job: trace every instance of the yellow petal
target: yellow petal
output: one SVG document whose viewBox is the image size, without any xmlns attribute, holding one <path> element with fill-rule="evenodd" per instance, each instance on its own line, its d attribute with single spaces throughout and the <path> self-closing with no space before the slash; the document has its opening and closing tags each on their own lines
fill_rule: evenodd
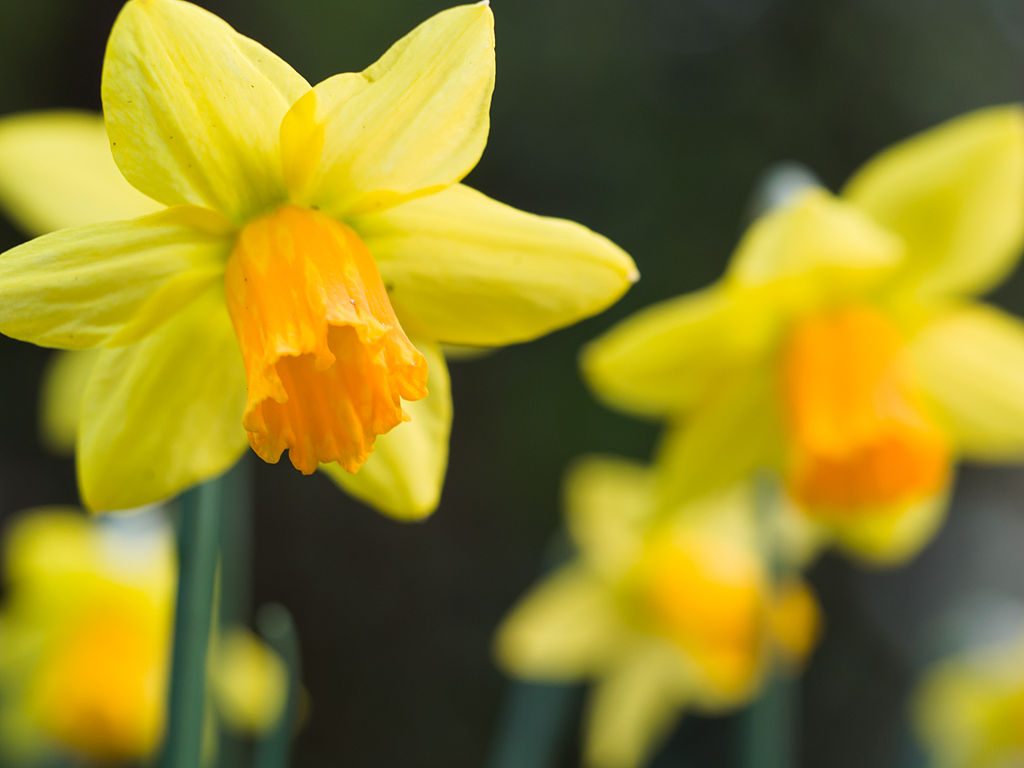
<svg viewBox="0 0 1024 768">
<path fill-rule="evenodd" d="M 951 435 L 958 450 L 970 457 L 986 460 L 1016 460 L 1024 456 L 1024 323 L 992 307 L 978 304 L 961 307 L 937 315 L 910 341 L 909 354 L 919 385 L 931 400 L 939 420 Z"/>
<path fill-rule="evenodd" d="M 907 268 L 902 278 L 908 286 L 923 294 L 981 293 L 1001 282 L 1017 262 L 1024 239 L 1024 110 L 1017 106 L 984 109 L 956 119 L 892 147 L 872 160 L 851 179 L 843 196 L 879 223 L 903 238 L 907 246 Z"/>
<path fill-rule="evenodd" d="M 86 391 L 78 450 L 80 491 L 88 508 L 98 511 L 125 509 L 164 499 L 228 469 L 246 448 L 246 438 L 241 422 L 245 401 L 245 376 L 238 345 L 224 303 L 222 286 L 214 286 L 137 345 L 103 351 Z"/>
<path fill-rule="evenodd" d="M 489 128 L 489 110 L 495 75 L 493 16 L 486 2 L 452 8 L 432 17 L 395 44 L 381 59 L 360 74 L 342 74 L 324 81 L 294 107 L 282 127 L 284 162 L 293 198 L 338 216 L 393 205 L 409 197 L 440 190 L 461 180 L 477 163 L 485 145 Z"/>
<path fill-rule="evenodd" d="M 281 657 L 253 634 L 242 628 L 231 628 L 219 639 L 211 669 L 211 680 L 218 714 L 230 728 L 238 732 L 257 734 L 265 732 L 277 723 L 284 709 L 288 685 L 287 671 Z"/>
<path fill-rule="evenodd" d="M 688 418 L 670 428 L 658 451 L 659 494 L 662 504 L 670 506 L 728 488 L 760 468 L 769 467 L 778 461 L 781 449 L 781 426 L 779 422 L 777 384 L 772 377 L 757 371 L 743 371 L 720 386 L 719 390 Z"/>
<path fill-rule="evenodd" d="M 557 571 L 529 593 L 512 610 L 499 629 L 496 639 L 496 652 L 499 663 L 511 674 L 538 680 L 573 680 L 596 673 L 605 667 L 621 647 L 622 629 L 610 590 L 591 572 L 579 565 L 569 565 Z"/>
<path fill-rule="evenodd" d="M 632 260 L 613 243 L 575 223 L 531 215 L 496 202 L 469 188 L 461 185 L 377 214 L 359 217 L 352 222 L 377 259 L 392 301 L 406 324 L 441 342 L 474 346 L 496 346 L 526 341 L 597 313 L 619 298 L 638 276 Z"/>
<path fill-rule="evenodd" d="M 43 346 L 80 349 L 98 345 L 127 343 L 150 331 L 221 275 L 229 244 L 206 213 L 198 209 L 180 208 L 125 222 L 98 224 L 56 232 L 36 239 L 0 255 L 0 333 Z"/>
<path fill-rule="evenodd" d="M 85 350 L 76 352 L 58 352 L 53 356 L 45 373 L 42 388 L 40 413 L 42 437 L 48 448 L 55 453 L 69 455 L 73 453 L 79 429 L 83 396 L 89 377 L 100 354 L 98 350 Z"/>
<path fill-rule="evenodd" d="M 944 492 L 934 497 L 892 509 L 880 509 L 851 516 L 848 520 L 830 520 L 822 525 L 839 548 L 869 565 L 882 566 L 891 566 L 907 561 L 924 548 L 932 539 L 945 520 L 948 507 L 948 495 Z"/>
<path fill-rule="evenodd" d="M 585 348 L 581 361 L 585 376 L 596 394 L 612 406 L 641 415 L 663 415 L 689 410 L 713 393 L 732 368 L 754 359 L 772 340 L 775 328 L 770 318 L 758 312 L 751 303 L 718 288 L 710 289 L 669 300 L 640 311 Z"/>
<path fill-rule="evenodd" d="M 61 111 L 23 114 L 0 119 L 0 204 L 20 227 L 31 234 L 41 234 L 59 229 L 108 221 L 129 219 L 155 212 L 161 206 L 129 185 L 114 164 L 102 116 L 86 112 Z"/>
<path fill-rule="evenodd" d="M 590 565 L 607 577 L 614 578 L 632 566 L 644 540 L 647 525 L 655 512 L 653 478 L 652 473 L 642 465 L 622 459 L 592 456 L 578 461 L 570 470 L 565 480 L 566 506 L 569 530 L 575 542 Z"/>
<path fill-rule="evenodd" d="M 372 455 L 357 473 L 347 472 L 337 464 L 323 464 L 320 468 L 346 491 L 376 509 L 400 520 L 420 520 L 434 511 L 439 502 L 447 466 L 452 414 L 452 407 L 448 369 L 443 355 L 437 345 L 416 341 L 415 346 L 427 357 L 429 394 L 426 398 L 402 405 L 411 419 L 377 438 Z"/>
<path fill-rule="evenodd" d="M 792 311 L 820 303 L 839 300 L 864 291 L 892 273 L 902 262 L 902 244 L 899 239 L 877 225 L 861 212 L 824 191 L 809 190 L 789 204 L 762 217 L 747 232 L 733 257 L 727 277 L 727 284 L 735 287 L 769 289 L 777 303 Z"/>
<path fill-rule="evenodd" d="M 678 673 L 679 662 L 671 650 L 652 644 L 632 653 L 613 668 L 592 694 L 587 715 L 586 764 L 592 768 L 641 768 L 668 733 L 685 699 Z"/>
<path fill-rule="evenodd" d="M 142 192 L 168 205 L 188 203 L 208 207 L 237 218 L 260 211 L 285 198 L 279 143 L 280 122 L 293 103 L 310 89 L 308 84 L 283 61 L 257 43 L 242 36 L 213 14 L 181 0 L 132 0 L 125 5 L 112 30 L 104 63 L 102 94 L 105 117 L 115 160 L 127 179 Z"/>
</svg>

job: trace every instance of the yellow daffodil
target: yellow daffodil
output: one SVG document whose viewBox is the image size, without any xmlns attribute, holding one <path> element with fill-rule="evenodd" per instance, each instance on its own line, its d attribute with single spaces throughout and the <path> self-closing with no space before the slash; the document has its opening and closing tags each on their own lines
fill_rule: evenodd
<svg viewBox="0 0 1024 768">
<path fill-rule="evenodd" d="M 134 761 L 152 754 L 159 744 L 163 728 L 176 572 L 172 532 L 153 511 L 120 519 L 115 523 L 101 523 L 69 510 L 42 510 L 25 515 L 10 528 L 5 547 L 5 569 L 9 591 L 0 618 L 0 751 L 22 764 L 55 751 L 101 762 Z M 231 726 L 248 731 L 263 730 L 274 723 L 282 710 L 287 681 L 282 661 L 244 629 L 232 629 L 218 640 L 211 667 L 211 683 L 222 718 Z"/>
<path fill-rule="evenodd" d="M 986 109 L 955 120 L 882 153 L 854 175 L 838 198 L 821 189 L 808 190 L 756 221 L 743 238 L 723 279 L 716 286 L 646 309 L 593 344 L 584 354 L 583 367 L 594 389 L 610 403 L 633 412 L 669 419 L 671 427 L 660 453 L 668 503 L 727 486 L 763 467 L 781 475 L 788 502 L 801 516 L 854 553 L 878 563 L 905 558 L 922 546 L 942 520 L 957 457 L 986 461 L 1017 461 L 1024 457 L 1024 328 L 1018 320 L 973 298 L 1000 283 L 1016 264 L 1024 236 L 1024 112 L 1012 106 Z"/>
<path fill-rule="evenodd" d="M 107 136 L 117 167 L 143 197 L 129 195 L 129 204 L 164 209 L 141 218 L 70 228 L 37 239 L 0 256 L 0 333 L 47 347 L 100 350 L 82 400 L 77 462 L 83 498 L 92 509 L 128 508 L 168 496 L 230 467 L 248 443 L 265 461 L 277 461 L 284 451 L 304 474 L 322 466 L 348 491 L 399 517 L 422 517 L 436 506 L 446 463 L 452 406 L 441 343 L 488 348 L 525 341 L 595 313 L 617 299 L 637 276 L 632 260 L 613 244 L 577 224 L 517 212 L 459 183 L 479 159 L 486 141 L 494 76 L 493 16 L 486 3 L 452 8 L 423 23 L 364 72 L 334 76 L 312 88 L 284 62 L 213 15 L 182 0 L 129 0 L 114 26 L 104 64 L 102 93 Z M 38 228 L 60 219 L 39 189 L 47 176 L 5 177 L 0 194 Z M 75 214 L 87 221 L 96 211 L 84 204 Z"/>
<path fill-rule="evenodd" d="M 914 713 L 919 736 L 930 757 L 929 765 L 935 768 L 1004 768 L 1024 764 L 1024 641 L 1012 644 L 975 650 L 941 662 L 928 671 L 915 696 Z"/>
<path fill-rule="evenodd" d="M 667 516 L 657 514 L 653 472 L 627 461 L 595 458 L 582 462 L 570 475 L 567 486 L 568 527 L 581 556 L 560 568 L 524 598 L 500 627 L 496 648 L 499 661 L 510 673 L 532 679 L 554 681 L 595 680 L 587 721 L 586 764 L 595 768 L 624 768 L 641 765 L 682 709 L 715 713 L 739 707 L 753 698 L 773 659 L 792 665 L 803 659 L 816 639 L 818 615 L 815 599 L 801 582 L 792 580 L 773 586 L 760 551 L 750 495 L 746 488 L 728 490 L 680 507 Z"/>
</svg>

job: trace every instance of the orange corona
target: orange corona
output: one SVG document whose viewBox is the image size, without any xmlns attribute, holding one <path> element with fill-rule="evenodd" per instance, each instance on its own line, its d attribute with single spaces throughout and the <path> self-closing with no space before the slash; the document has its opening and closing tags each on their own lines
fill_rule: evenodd
<svg viewBox="0 0 1024 768">
<path fill-rule="evenodd" d="M 926 499 L 942 489 L 948 480 L 950 460 L 948 441 L 914 394 L 913 384 L 900 362 L 903 340 L 897 329 L 881 314 L 868 308 L 854 307 L 807 318 L 796 325 L 790 335 L 783 356 L 783 392 L 787 425 L 791 439 L 788 485 L 795 498 L 815 514 L 840 514 L 872 509 L 885 510 Z"/>
<path fill-rule="evenodd" d="M 392 429 L 406 418 L 401 403 L 426 396 L 427 363 L 400 326 L 373 258 L 358 236 L 345 225 L 316 211 L 287 205 L 247 225 L 240 234 L 226 269 L 226 301 L 244 358 L 249 388 L 243 424 L 253 450 L 265 460 L 276 463 L 286 448 L 293 465 L 305 474 L 312 473 L 321 464 L 335 462 L 354 473 L 370 455 L 376 437 Z"/>
</svg>

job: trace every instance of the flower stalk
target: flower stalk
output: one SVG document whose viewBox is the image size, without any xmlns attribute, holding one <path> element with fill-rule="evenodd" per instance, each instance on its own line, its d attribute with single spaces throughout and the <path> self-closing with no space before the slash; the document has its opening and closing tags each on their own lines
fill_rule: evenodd
<svg viewBox="0 0 1024 768">
<path fill-rule="evenodd" d="M 201 764 L 206 688 L 206 664 L 211 630 L 219 545 L 220 509 L 224 500 L 223 478 L 218 478 L 185 492 L 180 499 L 179 549 L 180 571 L 174 621 L 174 640 L 169 695 L 167 728 L 163 753 L 160 763 L 161 768 L 191 768 Z"/>
</svg>

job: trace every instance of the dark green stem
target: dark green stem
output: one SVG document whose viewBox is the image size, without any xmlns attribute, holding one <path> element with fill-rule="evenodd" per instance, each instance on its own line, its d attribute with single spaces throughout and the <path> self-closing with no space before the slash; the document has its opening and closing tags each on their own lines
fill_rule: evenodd
<svg viewBox="0 0 1024 768">
<path fill-rule="evenodd" d="M 285 705 L 277 722 L 257 747 L 254 763 L 254 768 L 286 768 L 289 764 L 291 741 L 297 719 L 300 691 L 301 663 L 297 632 L 291 616 L 283 606 L 272 604 L 262 607 L 256 620 L 258 627 L 266 642 L 279 653 L 285 663 L 287 671 L 288 687 Z"/>
<path fill-rule="evenodd" d="M 179 543 L 179 575 L 174 624 L 174 635 L 166 737 L 160 768 L 195 768 L 201 764 L 206 692 L 206 661 L 211 629 L 219 542 L 219 512 L 223 499 L 222 479 L 215 479 L 185 492 L 180 500 Z"/>
</svg>

